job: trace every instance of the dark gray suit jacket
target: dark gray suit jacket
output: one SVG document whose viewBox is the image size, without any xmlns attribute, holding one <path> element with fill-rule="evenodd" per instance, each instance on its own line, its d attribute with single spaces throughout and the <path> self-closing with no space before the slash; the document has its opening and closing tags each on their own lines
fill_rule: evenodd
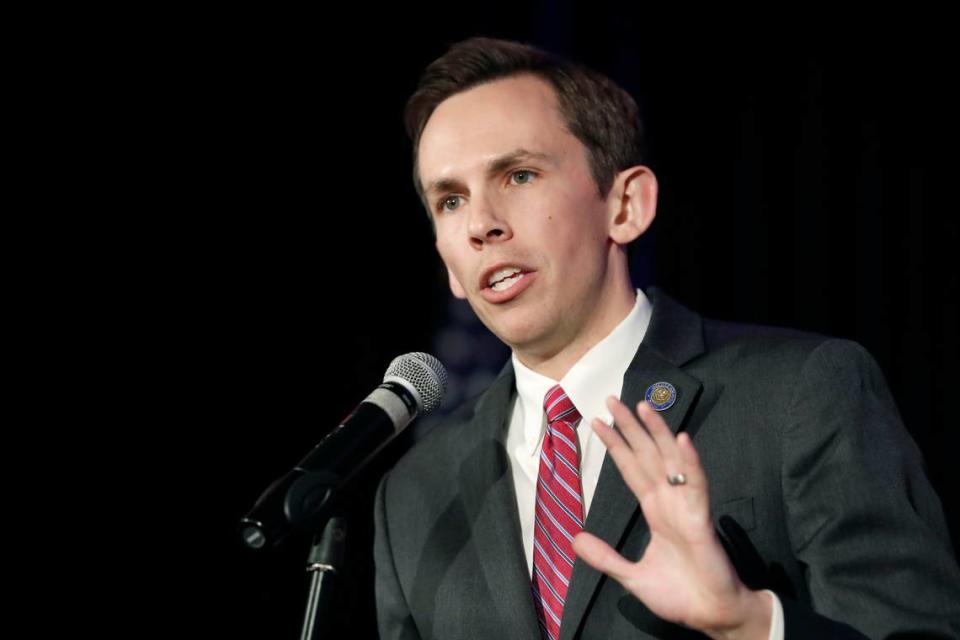
<svg viewBox="0 0 960 640">
<path fill-rule="evenodd" d="M 741 525 L 771 571 L 782 578 L 787 638 L 861 637 L 851 627 L 871 638 L 916 637 L 896 634 L 927 633 L 929 637 L 960 637 L 960 572 L 953 557 L 940 503 L 924 474 L 920 452 L 903 427 L 880 370 L 866 351 L 854 343 L 794 332 L 705 320 L 654 289 L 649 292 L 654 309 L 649 329 L 624 378 L 622 400 L 633 406 L 653 382 L 666 381 L 677 387 L 678 401 L 663 414 L 672 429 L 691 434 L 709 480 L 713 516 L 730 515 Z M 492 386 L 410 450 L 382 482 L 377 496 L 375 549 L 378 622 L 382 639 L 539 638 L 518 520 L 517 505 L 504 440 L 515 390 L 512 366 L 508 364 Z M 564 612 L 560 639 L 665 638 L 702 637 L 698 634 L 660 620 L 617 583 L 576 560 Z M 585 527 L 630 558 L 640 558 L 650 534 L 636 500 L 608 456 L 604 463 Z"/>
</svg>

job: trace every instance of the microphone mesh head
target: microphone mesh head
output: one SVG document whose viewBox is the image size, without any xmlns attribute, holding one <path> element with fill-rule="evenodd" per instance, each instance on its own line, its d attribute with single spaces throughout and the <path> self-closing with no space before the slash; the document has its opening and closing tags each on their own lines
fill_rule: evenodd
<svg viewBox="0 0 960 640">
<path fill-rule="evenodd" d="M 447 387 L 448 377 L 446 370 L 440 361 L 430 354 L 419 352 L 413 352 L 396 357 L 390 364 L 384 376 L 384 381 L 391 377 L 398 377 L 410 383 L 418 393 L 423 403 L 422 413 L 428 413 L 440 406 Z"/>
</svg>

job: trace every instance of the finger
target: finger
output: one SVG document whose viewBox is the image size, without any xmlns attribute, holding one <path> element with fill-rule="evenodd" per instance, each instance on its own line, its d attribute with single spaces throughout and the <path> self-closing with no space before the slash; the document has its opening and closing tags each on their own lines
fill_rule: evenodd
<svg viewBox="0 0 960 640">
<path fill-rule="evenodd" d="M 676 438 L 663 418 L 648 402 L 644 401 L 637 404 L 637 414 L 658 449 L 666 473 L 677 473 L 683 471 L 683 462 Z"/>
<path fill-rule="evenodd" d="M 622 584 L 628 580 L 635 565 L 621 556 L 618 552 L 605 542 L 590 533 L 582 532 L 573 539 L 573 548 L 576 554 L 586 562 L 591 567 L 612 577 Z"/>
<path fill-rule="evenodd" d="M 607 402 L 608 407 L 615 420 L 616 425 L 633 451 L 637 460 L 643 467 L 645 472 L 652 477 L 663 477 L 665 473 L 659 450 L 648 432 L 629 408 L 614 396 L 609 396 Z"/>
<path fill-rule="evenodd" d="M 688 488 L 701 491 L 706 494 L 708 490 L 708 484 L 706 475 L 701 464 L 699 456 L 688 434 L 684 432 L 677 437 L 677 446 L 683 471 L 686 477 Z"/>
<path fill-rule="evenodd" d="M 607 449 L 607 453 L 614 462 L 625 482 L 638 499 L 642 501 L 644 495 L 654 486 L 655 478 L 646 472 L 636 458 L 633 451 L 618 431 L 600 419 L 596 417 L 590 424 Z"/>
<path fill-rule="evenodd" d="M 612 395 L 607 397 L 606 404 L 614 419 L 615 424 L 632 449 L 639 450 L 654 444 L 651 438 L 637 416 L 618 398 Z"/>
</svg>

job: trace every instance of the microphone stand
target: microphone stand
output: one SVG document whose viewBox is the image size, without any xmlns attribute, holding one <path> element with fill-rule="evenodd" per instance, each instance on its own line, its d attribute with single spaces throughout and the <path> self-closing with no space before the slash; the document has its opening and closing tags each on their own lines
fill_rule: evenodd
<svg viewBox="0 0 960 640">
<path fill-rule="evenodd" d="M 345 516 L 337 516 L 329 519 L 324 527 L 315 537 L 309 554 L 306 568 L 311 575 L 311 583 L 305 611 L 301 640 L 319 640 L 322 636 L 317 622 L 327 620 L 332 610 L 336 585 L 342 581 L 342 569 L 347 529 L 347 521 Z"/>
</svg>

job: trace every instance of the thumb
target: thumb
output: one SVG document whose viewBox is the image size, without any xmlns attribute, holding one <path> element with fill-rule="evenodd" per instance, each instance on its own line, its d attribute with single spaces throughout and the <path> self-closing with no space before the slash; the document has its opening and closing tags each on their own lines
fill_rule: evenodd
<svg viewBox="0 0 960 640">
<path fill-rule="evenodd" d="M 624 558 L 608 544 L 590 533 L 581 532 L 574 538 L 573 547 L 576 554 L 590 566 L 599 571 L 614 578 L 622 584 L 626 581 L 634 564 Z"/>
</svg>

